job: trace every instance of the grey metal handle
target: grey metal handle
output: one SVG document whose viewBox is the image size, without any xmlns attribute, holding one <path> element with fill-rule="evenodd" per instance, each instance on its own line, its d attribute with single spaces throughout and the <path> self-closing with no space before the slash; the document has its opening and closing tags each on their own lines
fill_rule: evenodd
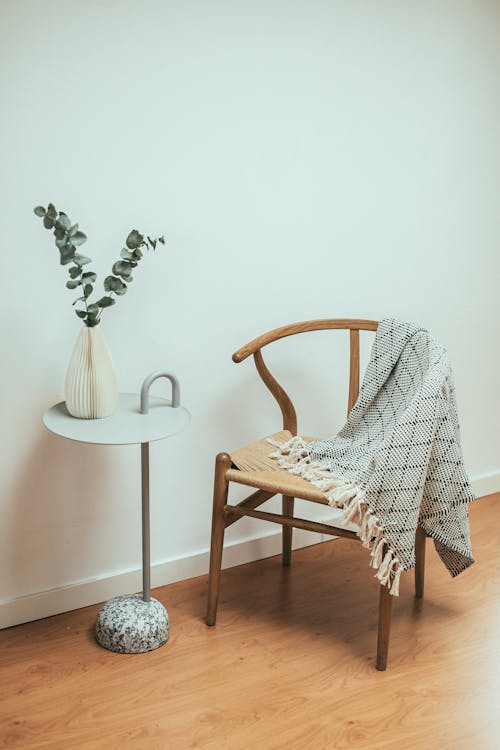
<svg viewBox="0 0 500 750">
<path fill-rule="evenodd" d="M 140 410 L 142 414 L 149 414 L 149 391 L 152 384 L 156 380 L 163 377 L 171 381 L 172 389 L 172 398 L 171 407 L 176 408 L 180 406 L 180 385 L 176 376 L 165 371 L 157 371 L 146 377 L 141 387 L 140 400 Z"/>
</svg>

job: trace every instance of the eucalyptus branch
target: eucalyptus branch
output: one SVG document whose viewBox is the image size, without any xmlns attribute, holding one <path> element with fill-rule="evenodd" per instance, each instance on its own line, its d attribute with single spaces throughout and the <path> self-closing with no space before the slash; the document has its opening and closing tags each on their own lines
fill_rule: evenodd
<svg viewBox="0 0 500 750">
<path fill-rule="evenodd" d="M 111 295 L 122 296 L 127 292 L 127 284 L 133 280 L 132 271 L 143 256 L 142 248 L 156 250 L 157 243 L 165 244 L 164 236 L 157 238 L 145 237 L 137 230 L 132 230 L 127 237 L 125 245 L 120 254 L 120 259 L 113 264 L 112 273 L 104 279 L 104 291 L 108 293 L 95 302 L 89 302 L 98 275 L 91 271 L 84 272 L 83 267 L 92 262 L 90 258 L 77 252 L 77 247 L 85 243 L 87 239 L 86 235 L 78 229 L 78 224 L 72 225 L 67 215 L 63 212 L 58 212 L 51 202 L 48 207 L 38 206 L 34 209 L 34 213 L 43 220 L 43 224 L 46 229 L 53 230 L 56 245 L 59 249 L 61 265 L 71 265 L 69 269 L 70 278 L 65 285 L 69 289 L 76 289 L 81 286 L 82 295 L 74 301 L 73 306 L 82 301 L 86 309 L 75 309 L 76 314 L 89 328 L 99 324 L 104 309 L 116 304 L 116 298 Z"/>
</svg>

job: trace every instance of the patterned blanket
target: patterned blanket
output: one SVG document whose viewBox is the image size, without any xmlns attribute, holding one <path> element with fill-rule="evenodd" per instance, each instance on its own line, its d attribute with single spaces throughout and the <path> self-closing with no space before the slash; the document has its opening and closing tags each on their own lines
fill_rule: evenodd
<svg viewBox="0 0 500 750">
<path fill-rule="evenodd" d="M 306 442 L 298 436 L 281 445 L 274 443 L 278 450 L 271 454 L 287 470 L 308 480 L 324 492 L 331 506 L 343 509 L 345 522 L 355 522 L 359 527 L 358 535 L 371 554 L 372 565 L 381 584 L 390 586 L 391 594 L 398 595 L 400 573 L 415 566 L 415 537 L 418 524 L 433 538 L 436 550 L 453 577 L 474 563 L 471 550 L 467 505 L 474 497 L 463 463 L 452 374 L 446 350 L 423 329 L 391 319 L 380 321 L 359 396 L 345 424 L 337 435 L 324 441 Z"/>
</svg>

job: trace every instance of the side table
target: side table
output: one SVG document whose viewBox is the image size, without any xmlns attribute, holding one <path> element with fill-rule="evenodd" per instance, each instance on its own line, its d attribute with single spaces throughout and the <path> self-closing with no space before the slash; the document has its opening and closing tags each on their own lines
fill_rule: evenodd
<svg viewBox="0 0 500 750">
<path fill-rule="evenodd" d="M 149 446 L 150 442 L 170 437 L 182 431 L 190 422 L 190 412 L 180 404 L 180 387 L 177 378 L 169 372 L 159 371 L 148 376 L 143 383 L 140 394 L 120 394 L 117 408 L 113 415 L 102 419 L 80 419 L 72 417 L 68 412 L 64 402 L 58 403 L 46 411 L 43 416 L 44 425 L 52 432 L 62 437 L 80 442 L 107 445 L 141 444 L 142 524 L 142 574 L 143 580 L 142 595 L 135 594 L 115 597 L 104 604 L 98 612 L 96 623 L 96 639 L 101 646 L 113 651 L 123 653 L 141 653 L 152 650 L 166 643 L 169 633 L 169 621 L 167 611 L 160 602 L 151 597 L 150 578 L 150 487 Z M 169 379 L 172 385 L 172 400 L 149 396 L 149 389 L 154 381 L 163 377 Z"/>
</svg>

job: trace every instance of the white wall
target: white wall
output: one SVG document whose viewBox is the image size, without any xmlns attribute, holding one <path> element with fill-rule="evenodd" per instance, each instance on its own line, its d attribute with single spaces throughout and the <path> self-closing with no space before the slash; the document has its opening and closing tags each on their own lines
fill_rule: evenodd
<svg viewBox="0 0 500 750">
<path fill-rule="evenodd" d="M 79 327 L 51 237 L 32 213 L 32 206 L 50 201 L 77 221 L 90 238 L 85 248 L 103 279 L 132 227 L 169 237 L 167 247 L 143 262 L 128 295 L 106 314 L 103 330 L 112 350 L 122 390 L 137 390 L 145 374 L 161 366 L 177 371 L 193 419 L 190 429 L 175 439 L 152 446 L 152 553 L 154 562 L 204 553 L 208 549 L 213 456 L 279 428 L 279 412 L 257 379 L 250 360 L 236 367 L 229 358 L 237 347 L 263 331 L 288 322 L 317 317 L 402 317 L 426 325 L 448 345 L 455 372 L 466 461 L 472 475 L 494 474 L 487 487 L 500 489 L 498 354 L 500 114 L 500 16 L 498 2 L 444 0 L 367 2 L 320 0 L 230 2 L 95 0 L 13 0 L 0 4 L 2 292 L 0 599 L 5 601 L 138 568 L 140 558 L 139 448 L 103 448 L 69 443 L 47 433 L 40 424 L 43 410 L 61 397 L 66 364 Z M 319 333 L 275 345 L 268 358 L 304 411 L 301 429 L 307 434 L 329 434 L 339 425 L 346 400 L 346 336 Z M 232 542 L 269 532 L 267 527 L 244 522 L 228 531 Z"/>
</svg>

